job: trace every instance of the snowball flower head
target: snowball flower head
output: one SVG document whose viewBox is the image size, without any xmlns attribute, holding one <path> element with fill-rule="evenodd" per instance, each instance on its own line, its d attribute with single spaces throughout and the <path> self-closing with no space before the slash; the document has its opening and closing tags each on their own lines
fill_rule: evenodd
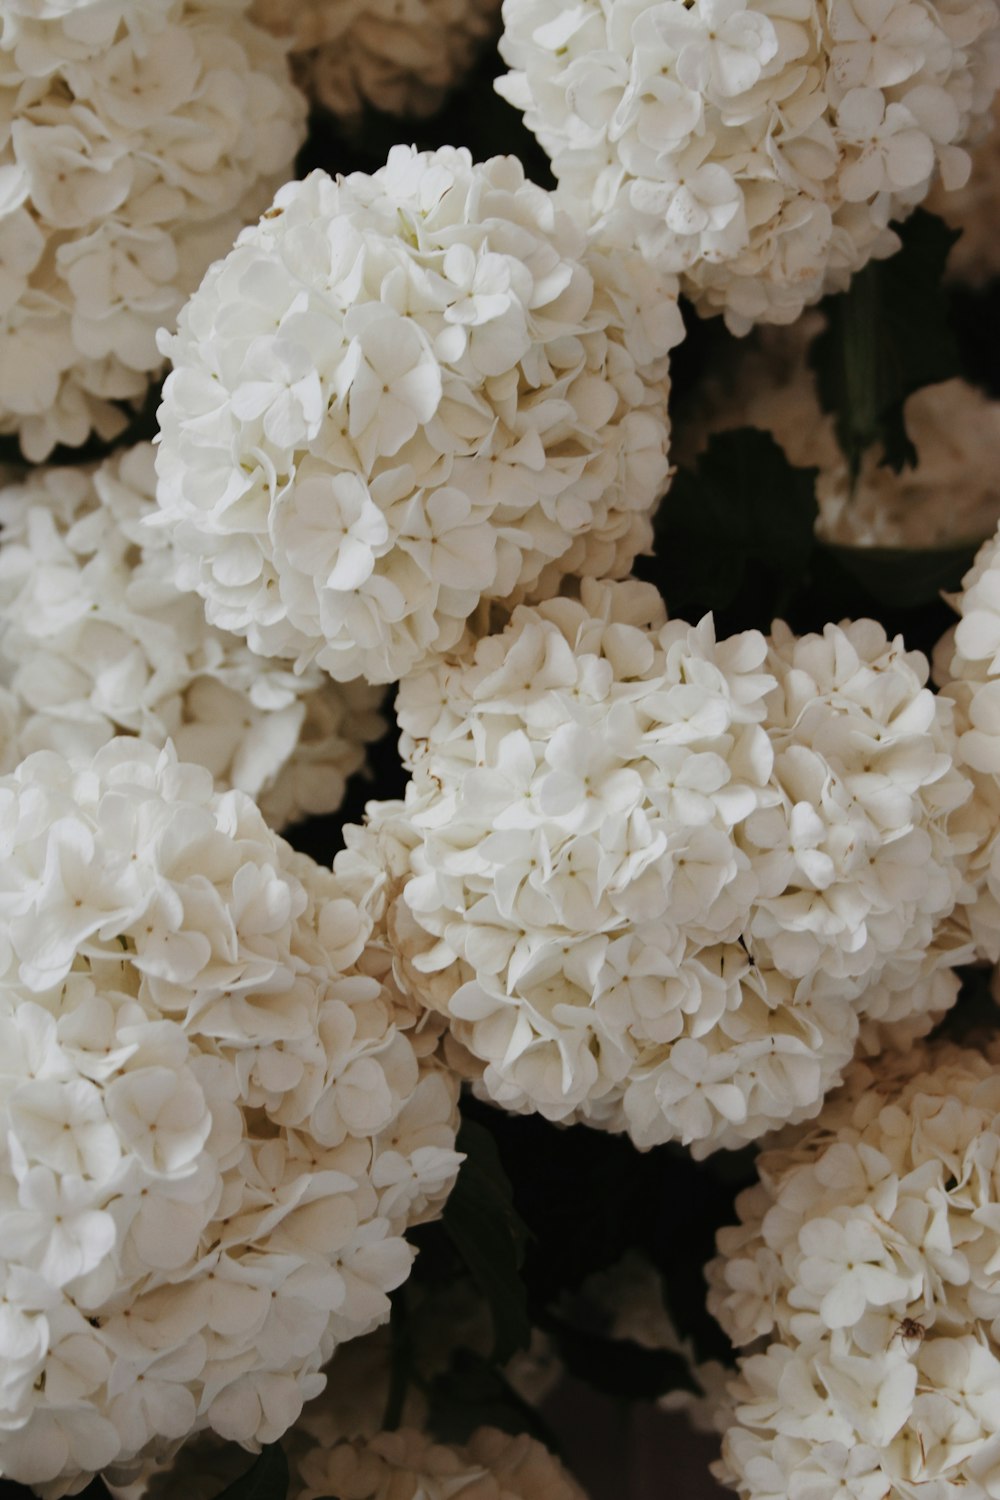
<svg viewBox="0 0 1000 1500">
<path fill-rule="evenodd" d="M 935 676 L 947 698 L 954 702 L 958 758 L 974 784 L 975 794 L 962 815 L 976 846 L 968 866 L 975 893 L 967 911 L 979 958 L 1000 962 L 1000 530 L 980 550 L 959 594 L 951 600 L 960 617 L 957 626 L 948 631 L 935 652 Z"/>
<path fill-rule="evenodd" d="M 81 445 L 93 430 L 108 438 L 126 424 L 120 403 L 137 401 L 163 363 L 155 342 L 157 328 L 171 323 L 211 262 L 228 249 L 240 228 L 259 213 L 289 171 L 304 134 L 305 101 L 290 80 L 284 46 L 246 18 L 249 0 L 83 0 L 56 4 L 11 0 L 0 21 L 0 433 L 18 433 L 25 455 L 38 462 L 58 443 Z"/>
<path fill-rule="evenodd" d="M 384 727 L 377 712 L 379 692 L 365 683 L 333 684 L 315 666 L 296 676 L 287 666 L 257 658 L 242 639 L 207 625 L 200 600 L 176 589 L 167 538 L 143 523 L 156 510 L 152 445 L 143 444 L 94 468 L 40 470 L 0 490 L 0 674 L 13 692 L 20 722 L 17 740 L 21 755 L 44 747 L 88 755 L 117 734 L 134 733 L 158 745 L 172 739 L 181 758 L 208 766 L 220 791 L 234 785 L 254 797 L 274 827 L 338 808 L 348 776 L 364 766 L 365 747 Z"/>
<path fill-rule="evenodd" d="M 828 541 L 847 546 L 930 548 L 954 546 L 991 535 L 1000 516 L 1000 488 L 996 460 L 1000 437 L 1000 404 L 961 378 L 923 387 L 906 398 L 905 425 L 917 452 L 917 464 L 897 473 L 884 463 L 881 444 L 869 446 L 862 458 L 858 475 L 853 475 L 837 440 L 833 417 L 822 410 L 807 355 L 810 339 L 800 322 L 789 329 L 770 329 L 760 347 L 741 351 L 730 377 L 707 382 L 698 407 L 685 427 L 683 463 L 714 432 L 750 426 L 771 432 L 795 466 L 817 468 L 818 533 Z"/>
<path fill-rule="evenodd" d="M 297 80 L 311 98 L 340 118 L 355 122 L 366 104 L 387 113 L 421 117 L 435 112 L 452 86 L 462 81 L 482 43 L 495 31 L 499 18 L 499 0 L 254 0 L 252 17 L 272 32 L 291 39 L 293 67 Z"/>
<path fill-rule="evenodd" d="M 842 289 L 851 273 L 899 245 L 888 226 L 922 201 L 938 172 L 946 187 L 960 186 L 970 170 L 965 144 L 988 110 L 999 79 L 996 0 L 959 0 L 942 9 L 926 0 L 798 0 L 787 6 L 764 0 L 619 0 L 607 5 L 595 0 L 504 0 L 501 52 L 512 70 L 497 86 L 524 116 L 552 160 L 562 200 L 612 244 L 637 244 L 654 263 L 682 277 L 682 288 L 704 313 L 723 312 L 734 331 L 744 332 L 757 321 L 789 323 L 825 292 Z"/>
<path fill-rule="evenodd" d="M 958 191 L 948 192 L 938 183 L 927 200 L 927 208 L 942 217 L 953 227 L 961 230 L 961 236 L 948 255 L 948 272 L 955 280 L 974 286 L 981 286 L 1000 274 L 1000 258 L 994 226 L 1000 219 L 1000 101 L 995 100 L 985 136 L 972 152 L 972 167 L 967 183 Z"/>
<path fill-rule="evenodd" d="M 1000 1453 L 1000 1367 L 995 1336 L 1000 1310 L 1000 1178 L 1000 1049 L 994 1040 L 983 1053 L 938 1043 L 884 1056 L 870 1067 L 857 1063 L 813 1126 L 788 1131 L 758 1159 L 760 1183 L 737 1200 L 740 1225 L 719 1232 L 720 1258 L 709 1267 L 710 1306 L 743 1356 L 729 1394 L 730 1416 L 719 1475 L 747 1500 L 942 1500 L 953 1495 L 979 1500 L 995 1494 Z"/>
<path fill-rule="evenodd" d="M 389 1317 L 388 1293 L 408 1275 L 412 1254 L 402 1232 L 438 1211 L 455 1176 L 456 1089 L 391 982 L 380 935 L 331 874 L 289 849 L 242 792 L 214 793 L 210 774 L 140 740 L 118 738 L 84 761 L 38 751 L 0 782 L 0 821 L 5 854 L 0 900 L 0 1199 L 5 1227 L 0 1253 L 4 1360 L 0 1378 L 0 1474 L 58 1496 L 102 1470 L 121 1483 L 201 1429 L 249 1445 L 278 1439 L 325 1382 L 318 1372 L 339 1343 L 368 1331 Z"/>
<path fill-rule="evenodd" d="M 927 662 L 866 620 L 798 639 L 779 626 L 770 642 L 755 631 L 716 641 L 710 616 L 696 626 L 666 620 L 658 593 L 646 584 L 583 582 L 579 595 L 516 608 L 505 627 L 425 666 L 402 683 L 396 708 L 413 774 L 404 803 L 370 804 L 368 827 L 350 831 L 336 868 L 347 881 L 381 868 L 389 925 L 405 982 L 421 1002 L 445 1016 L 480 1092 L 505 1107 L 627 1131 L 641 1147 L 676 1138 L 704 1152 L 750 1140 L 786 1120 L 812 1116 L 850 1058 L 862 1015 L 887 1023 L 947 1008 L 957 988 L 947 966 L 955 945 L 942 929 L 962 892 L 963 840 L 952 837 L 950 821 L 972 789 L 955 764 L 951 709 L 926 688 Z"/>
<path fill-rule="evenodd" d="M 462 1447 L 437 1444 L 427 1435 L 412 1429 L 380 1434 L 371 1440 L 362 1439 L 293 1453 L 293 1476 L 288 1500 L 315 1500 L 335 1494 L 343 1500 L 587 1500 L 564 1466 L 536 1440 L 524 1434 L 515 1436 L 490 1428 L 479 1428 Z"/>
<path fill-rule="evenodd" d="M 621 575 L 651 542 L 651 514 L 667 478 L 667 350 L 682 334 L 674 290 L 630 256 L 596 251 L 510 157 L 475 165 L 464 148 L 424 153 L 396 146 L 383 169 L 334 181 L 319 171 L 282 189 L 268 213 L 209 274 L 162 347 L 174 363 L 160 412 L 159 503 L 177 553 L 178 583 L 203 595 L 212 622 L 246 635 L 254 651 L 317 663 L 338 680 L 394 681 L 427 653 L 453 646 L 480 600 L 553 589 L 563 574 Z"/>
</svg>

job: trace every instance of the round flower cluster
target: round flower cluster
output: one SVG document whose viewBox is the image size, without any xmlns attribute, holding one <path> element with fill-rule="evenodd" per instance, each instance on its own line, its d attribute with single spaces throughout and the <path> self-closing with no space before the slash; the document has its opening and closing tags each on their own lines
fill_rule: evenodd
<svg viewBox="0 0 1000 1500">
<path fill-rule="evenodd" d="M 57 442 L 80 445 L 94 428 L 107 438 L 126 425 L 119 402 L 139 399 L 162 362 L 154 340 L 158 327 L 171 323 L 211 262 L 229 248 L 240 227 L 258 214 L 287 174 L 304 133 L 305 102 L 290 80 L 284 47 L 245 17 L 250 0 L 111 0 L 11 1 L 0 20 L 0 320 L 0 433 L 19 433 L 23 451 L 34 461 L 44 459 Z"/>
<path fill-rule="evenodd" d="M 289 849 L 242 792 L 214 793 L 209 772 L 141 741 L 119 738 L 83 761 L 39 751 L 0 782 L 4 875 L 0 888 L 0 1175 L 3 1369 L 0 1373 L 0 1475 L 62 1495 L 101 1469 L 120 1483 L 203 1428 L 246 1445 L 277 1440 L 325 1383 L 319 1371 L 338 1345 L 388 1319 L 388 1292 L 407 1277 L 413 1256 L 403 1230 L 438 1213 L 456 1174 L 457 1087 L 395 988 L 369 920 L 331 874 Z"/>
<path fill-rule="evenodd" d="M 974 795 L 962 817 L 977 845 L 968 866 L 977 893 L 967 912 L 979 957 L 1000 963 L 1000 531 L 980 549 L 959 595 L 951 601 L 961 617 L 957 625 L 944 636 L 935 653 L 935 678 L 954 705 L 958 759 L 974 784 Z"/>
<path fill-rule="evenodd" d="M 45 748 L 88 755 L 119 733 L 134 733 L 159 746 L 172 738 L 180 757 L 209 767 L 221 791 L 232 785 L 254 797 L 274 827 L 335 809 L 342 802 L 347 777 L 364 766 L 364 744 L 377 738 L 384 726 L 377 712 L 380 692 L 364 683 L 333 684 L 315 667 L 297 676 L 289 668 L 254 656 L 242 639 L 208 626 L 199 600 L 174 586 L 170 551 L 161 532 L 144 523 L 155 512 L 153 447 L 144 444 L 91 469 L 35 470 L 19 484 L 0 489 L 0 675 L 13 691 L 20 720 L 16 738 L 21 755 Z"/>
<path fill-rule="evenodd" d="M 563 574 L 623 575 L 652 540 L 651 513 L 667 481 L 667 351 L 683 334 L 674 288 L 631 256 L 596 251 L 511 157 L 476 165 L 464 148 L 424 153 L 396 146 L 382 170 L 335 181 L 319 171 L 282 189 L 269 212 L 208 275 L 162 348 L 174 361 L 160 413 L 159 500 L 178 554 L 178 582 L 201 593 L 213 623 L 246 635 L 255 651 L 318 663 L 337 679 L 396 680 L 426 653 L 454 646 L 480 599 L 554 590 Z"/>
<path fill-rule="evenodd" d="M 964 145 L 985 117 L 1000 78 L 996 0 L 959 0 L 943 8 L 924 0 L 799 0 L 790 7 L 759 0 L 618 0 L 611 6 L 595 0 L 504 0 L 501 54 L 513 71 L 496 86 L 519 109 L 551 158 L 563 201 L 613 244 L 637 244 L 654 263 L 683 277 L 682 288 L 704 313 L 723 312 L 732 330 L 743 333 L 757 321 L 788 323 L 826 292 L 843 288 L 852 272 L 899 247 L 889 224 L 921 202 L 938 172 L 946 187 L 961 186 L 970 168 Z"/>
<path fill-rule="evenodd" d="M 584 1493 L 559 1461 L 538 1442 L 524 1434 L 514 1436 L 492 1428 L 478 1428 L 463 1447 L 439 1445 L 426 1435 L 412 1429 L 380 1434 L 371 1440 L 342 1441 L 331 1447 L 315 1447 L 293 1457 L 293 1477 L 288 1500 L 318 1500 L 335 1494 L 341 1500 L 585 1500 Z"/>
<path fill-rule="evenodd" d="M 928 1024 L 957 993 L 948 965 L 968 955 L 945 923 L 964 891 L 962 868 L 970 837 L 949 827 L 972 787 L 955 765 L 951 705 L 926 689 L 927 662 L 867 620 L 797 639 L 780 624 L 770 642 L 754 631 L 716 642 L 711 621 L 666 623 L 660 596 L 647 584 L 583 581 L 580 601 L 565 597 L 515 609 L 505 628 L 429 665 L 403 682 L 397 701 L 403 751 L 414 771 L 404 803 L 371 803 L 367 827 L 350 831 L 336 868 L 350 887 L 366 866 L 382 873 L 381 898 L 402 981 L 420 1002 L 445 1016 L 481 1091 L 506 1108 L 628 1131 L 640 1147 L 676 1138 L 704 1152 L 754 1139 L 776 1124 L 813 1115 L 853 1052 L 860 1020 Z"/>
<path fill-rule="evenodd" d="M 700 401 L 683 430 L 677 453 L 683 463 L 693 457 L 713 432 L 751 426 L 771 432 L 793 465 L 817 468 L 818 533 L 830 542 L 850 546 L 929 548 L 953 546 L 990 535 L 1000 516 L 1000 483 L 995 459 L 1000 441 L 1000 404 L 961 378 L 920 388 L 905 401 L 905 423 L 918 455 L 918 465 L 896 473 L 884 463 L 881 445 L 871 446 L 863 456 L 858 474 L 854 476 L 838 443 L 833 418 L 821 408 L 812 371 L 806 363 L 807 340 L 795 329 L 773 330 L 764 345 L 739 357 L 728 378 L 706 382 Z"/>
<path fill-rule="evenodd" d="M 481 44 L 495 31 L 499 17 L 499 0 L 253 0 L 253 19 L 277 35 L 290 37 L 295 75 L 308 95 L 341 119 L 355 121 L 366 104 L 392 114 L 423 117 L 436 111 L 449 89 L 459 82 L 471 67 Z"/>
<path fill-rule="evenodd" d="M 948 193 L 937 183 L 928 198 L 926 208 L 942 217 L 953 227 L 961 230 L 961 236 L 948 255 L 948 273 L 957 280 L 973 286 L 981 286 L 1000 274 L 1000 256 L 994 227 L 1000 219 L 1000 99 L 994 105 L 988 133 L 972 154 L 972 169 L 967 183 L 960 189 Z"/>
<path fill-rule="evenodd" d="M 856 1066 L 813 1126 L 788 1132 L 759 1158 L 760 1183 L 738 1199 L 739 1225 L 719 1232 L 720 1258 L 709 1267 L 710 1305 L 734 1343 L 747 1349 L 729 1396 L 731 1418 L 718 1475 L 748 1500 L 945 1500 L 946 1495 L 981 1500 L 996 1494 L 1000 1467 L 1000 1365 L 995 1338 L 1000 1309 L 1000 1049 L 994 1040 L 983 1052 L 936 1044 Z"/>
</svg>

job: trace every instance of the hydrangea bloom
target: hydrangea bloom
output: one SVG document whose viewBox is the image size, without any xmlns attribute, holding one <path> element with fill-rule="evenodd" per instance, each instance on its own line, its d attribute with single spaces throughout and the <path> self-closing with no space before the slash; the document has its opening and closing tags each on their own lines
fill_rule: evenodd
<svg viewBox="0 0 1000 1500">
<path fill-rule="evenodd" d="M 396 146 L 383 169 L 334 182 L 320 171 L 281 190 L 272 209 L 208 275 L 162 348 L 174 360 L 160 414 L 159 501 L 178 553 L 178 581 L 202 594 L 214 623 L 245 634 L 255 651 L 318 663 L 337 679 L 395 680 L 426 653 L 454 646 L 479 600 L 554 589 L 561 574 L 622 575 L 651 540 L 651 512 L 667 480 L 667 351 L 682 333 L 674 290 L 631 257 L 596 251 L 510 157 L 475 166 L 464 148 L 424 153 Z"/>
<path fill-rule="evenodd" d="M 270 31 L 290 38 L 296 76 L 310 97 L 342 119 L 356 120 L 366 103 L 393 115 L 422 116 L 435 112 L 449 89 L 470 69 L 480 45 L 493 33 L 499 18 L 499 0 L 253 0 L 253 17 Z"/>
<path fill-rule="evenodd" d="M 428 1436 L 413 1429 L 381 1434 L 371 1440 L 343 1441 L 331 1447 L 315 1447 L 295 1456 L 289 1500 L 318 1500 L 335 1494 L 343 1500 L 464 1500 L 571 1500 L 585 1500 L 584 1493 L 559 1461 L 534 1439 L 524 1434 L 514 1436 L 492 1428 L 478 1428 L 463 1447 L 439 1445 Z"/>
<path fill-rule="evenodd" d="M 821 409 L 813 375 L 806 358 L 817 315 L 811 315 L 790 329 L 772 329 L 758 347 L 742 352 L 727 375 L 704 383 L 700 400 L 674 448 L 681 463 L 691 459 L 712 432 L 750 426 L 771 432 L 794 465 L 817 468 L 818 532 L 829 541 L 849 546 L 942 547 L 988 536 L 1000 518 L 1000 488 L 996 460 L 1000 436 L 1000 404 L 961 378 L 920 388 L 905 401 L 905 423 L 918 455 L 918 465 L 896 473 L 884 463 L 879 444 L 865 452 L 858 475 L 853 476 L 837 440 L 833 418 Z"/>
<path fill-rule="evenodd" d="M 979 1500 L 995 1495 L 1000 1464 L 1000 1367 L 994 1336 L 1000 1311 L 1000 1205 L 996 1164 L 1000 1158 L 1000 1049 L 994 1040 L 983 1053 L 946 1045 L 923 1046 L 855 1067 L 813 1126 L 788 1132 L 759 1158 L 760 1183 L 738 1199 L 739 1224 L 718 1235 L 720 1258 L 709 1267 L 710 1305 L 734 1343 L 744 1349 L 739 1378 L 730 1388 L 730 1424 L 719 1475 L 748 1500 L 944 1500 L 953 1495 Z"/>
<path fill-rule="evenodd" d="M 20 722 L 17 742 L 22 755 L 44 747 L 88 755 L 117 734 L 131 732 L 159 745 L 171 738 L 181 757 L 209 767 L 220 790 L 233 785 L 253 796 L 275 827 L 340 806 L 348 776 L 364 765 L 364 748 L 384 727 L 377 712 L 379 691 L 363 683 L 333 684 L 315 667 L 297 676 L 287 667 L 255 657 L 243 640 L 207 625 L 199 599 L 176 590 L 166 538 L 142 523 L 155 510 L 153 450 L 143 444 L 94 468 L 39 470 L 0 491 L 0 674 L 14 691 Z"/>
<path fill-rule="evenodd" d="M 962 232 L 961 236 L 948 255 L 948 273 L 957 280 L 978 287 L 1000 274 L 1000 258 L 995 227 L 1000 218 L 1000 102 L 995 101 L 986 136 L 973 152 L 971 172 L 965 187 L 949 193 L 938 183 L 929 195 L 926 206 Z"/>
<path fill-rule="evenodd" d="M 512 71 L 497 87 L 519 109 L 551 158 L 563 200 L 613 244 L 637 244 L 656 264 L 683 277 L 682 287 L 704 312 L 723 312 L 734 331 L 744 332 L 757 321 L 790 322 L 823 293 L 840 288 L 868 259 L 889 254 L 899 243 L 887 226 L 922 201 L 938 171 L 947 188 L 961 185 L 970 170 L 965 144 L 984 119 L 999 79 L 996 0 L 959 0 L 944 8 L 922 0 L 800 0 L 786 6 L 767 0 L 617 0 L 611 5 L 594 0 L 504 0 L 501 52 Z"/>
<path fill-rule="evenodd" d="M 968 913 L 979 956 L 1000 962 L 1000 530 L 981 548 L 958 596 L 951 601 L 960 615 L 959 623 L 941 640 L 935 653 L 935 677 L 955 707 L 958 757 L 974 784 L 975 795 L 964 811 L 964 819 L 977 845 L 969 866 L 977 895 Z"/>
<path fill-rule="evenodd" d="M 248 1445 L 277 1439 L 324 1383 L 319 1371 L 338 1343 L 369 1331 L 389 1316 L 388 1292 L 407 1277 L 412 1254 L 402 1232 L 438 1211 L 455 1176 L 456 1088 L 394 986 L 370 919 L 330 873 L 288 848 L 240 791 L 216 794 L 209 773 L 139 740 L 119 739 L 79 762 L 40 751 L 0 782 L 4 872 L 0 887 L 0 1176 L 3 1367 L 0 1373 L 0 1474 L 62 1495 L 99 1469 L 118 1481 L 203 1428 Z"/>
<path fill-rule="evenodd" d="M 240 227 L 259 213 L 290 168 L 304 133 L 304 99 L 291 83 L 283 45 L 246 19 L 249 0 L 11 0 L 0 19 L 0 387 L 0 433 L 19 433 L 23 450 L 33 461 L 45 458 L 56 442 L 80 445 L 94 428 L 106 438 L 125 425 L 119 402 L 140 398 L 161 362 L 154 337 L 160 325 L 170 324 L 212 260 L 228 249 Z"/>
<path fill-rule="evenodd" d="M 380 895 L 405 982 L 422 1002 L 446 1017 L 481 1092 L 510 1109 L 627 1130 L 641 1147 L 677 1138 L 703 1152 L 755 1138 L 778 1123 L 813 1115 L 851 1056 L 861 1016 L 885 1024 L 928 1019 L 952 1001 L 958 985 L 948 967 L 970 951 L 945 923 L 964 892 L 962 869 L 969 838 L 950 829 L 972 786 L 955 764 L 951 707 L 926 689 L 927 662 L 867 620 L 797 639 L 779 625 L 770 642 L 754 631 L 717 642 L 709 616 L 697 626 L 666 621 L 658 594 L 645 584 L 583 581 L 580 601 L 565 597 L 515 609 L 506 627 L 426 666 L 403 682 L 397 703 L 403 748 L 414 770 L 404 803 L 370 804 L 368 827 L 349 831 L 337 872 L 362 888 L 362 870 L 383 871 Z"/>
</svg>

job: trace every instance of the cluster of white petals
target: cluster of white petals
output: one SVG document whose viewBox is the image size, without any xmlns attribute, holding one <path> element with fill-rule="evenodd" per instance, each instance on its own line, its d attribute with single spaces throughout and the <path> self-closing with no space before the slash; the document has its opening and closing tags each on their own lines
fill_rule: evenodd
<svg viewBox="0 0 1000 1500">
<path fill-rule="evenodd" d="M 995 1338 L 1000 1305 L 1000 1051 L 995 1041 L 979 1052 L 936 1043 L 855 1066 L 813 1126 L 787 1132 L 758 1159 L 760 1183 L 737 1199 L 740 1224 L 719 1232 L 720 1258 L 709 1266 L 710 1306 L 735 1344 L 745 1350 L 730 1395 L 730 1424 L 719 1475 L 747 1500 L 988 1500 L 1000 1486 L 1000 1366 Z"/>
<path fill-rule="evenodd" d="M 1000 220 L 1000 99 L 994 103 L 989 130 L 984 139 L 972 152 L 972 170 L 964 187 L 948 192 L 938 183 L 928 197 L 926 208 L 942 217 L 953 227 L 961 230 L 961 236 L 948 255 L 948 272 L 955 279 L 973 286 L 981 286 L 1000 274 L 1000 252 L 994 227 Z"/>
<path fill-rule="evenodd" d="M 935 651 L 934 672 L 944 695 L 954 703 L 958 759 L 974 784 L 974 796 L 963 812 L 963 819 L 977 844 L 968 864 L 976 895 L 967 910 L 978 957 L 1000 963 L 1000 531 L 980 549 L 959 595 L 951 600 L 961 619 L 943 638 Z"/>
<path fill-rule="evenodd" d="M 697 626 L 665 621 L 661 599 L 647 584 L 582 581 L 581 596 L 516 607 L 504 628 L 428 665 L 402 683 L 396 708 L 412 775 L 404 803 L 370 803 L 367 826 L 350 830 L 335 867 L 349 886 L 380 869 L 386 922 L 403 981 L 419 1002 L 444 1015 L 481 1094 L 512 1110 L 624 1130 L 642 1147 L 673 1138 L 693 1144 L 697 1154 L 751 1140 L 782 1122 L 812 1116 L 852 1055 L 861 1022 L 926 1026 L 953 1001 L 958 984 L 948 966 L 971 951 L 951 913 L 964 894 L 963 863 L 972 836 L 950 829 L 972 786 L 955 763 L 951 705 L 926 689 L 927 661 L 866 620 L 798 639 L 779 625 L 770 641 L 753 631 L 717 642 L 709 616 Z"/>
<path fill-rule="evenodd" d="M 383 169 L 334 181 L 320 171 L 282 189 L 269 212 L 208 275 L 162 348 L 174 360 L 160 413 L 159 501 L 177 553 L 178 583 L 201 594 L 214 624 L 246 635 L 254 651 L 322 665 L 337 680 L 395 681 L 425 654 L 453 647 L 481 600 L 552 591 L 564 574 L 623 575 L 652 540 L 651 514 L 667 482 L 667 351 L 683 334 L 674 288 L 631 255 L 597 251 L 511 157 L 476 165 L 464 148 L 424 153 L 396 146 Z"/>
<path fill-rule="evenodd" d="M 323 1500 L 335 1494 L 339 1500 L 586 1500 L 584 1493 L 562 1464 L 537 1441 L 523 1433 L 516 1436 L 482 1426 L 461 1446 L 446 1446 L 413 1429 L 382 1433 L 370 1440 L 359 1439 L 293 1453 L 293 1475 L 288 1500 Z"/>
<path fill-rule="evenodd" d="M 252 17 L 267 29 L 290 40 L 295 77 L 311 99 L 343 120 L 355 121 L 366 105 L 393 114 L 421 117 L 434 113 L 452 87 L 460 82 L 471 67 L 482 44 L 495 32 L 499 19 L 499 0 L 253 0 Z"/>
<path fill-rule="evenodd" d="M 501 53 L 512 70 L 497 86 L 524 116 L 552 160 L 562 200 L 612 244 L 637 244 L 656 265 L 682 276 L 682 288 L 704 313 L 722 312 L 736 333 L 760 321 L 787 323 L 826 292 L 843 288 L 852 272 L 899 246 L 889 224 L 921 202 L 938 173 L 947 188 L 962 185 L 970 168 L 965 144 L 985 118 L 1000 78 L 996 0 L 956 0 L 944 7 L 927 0 L 686 0 L 616 0 L 613 5 L 594 0 L 504 0 Z"/>
<path fill-rule="evenodd" d="M 1000 446 L 1000 404 L 961 378 L 921 388 L 907 398 L 904 409 L 906 427 L 919 461 L 897 473 L 884 463 L 880 444 L 865 452 L 855 477 L 837 441 L 833 417 L 822 410 L 806 353 L 814 321 L 810 318 L 790 329 L 768 330 L 762 345 L 739 356 L 731 372 L 706 381 L 687 427 L 681 428 L 677 457 L 688 462 L 714 432 L 749 426 L 770 431 L 795 466 L 817 468 L 818 533 L 830 542 L 851 546 L 930 548 L 953 546 L 992 534 L 1000 517 L 1000 478 L 996 465 Z"/>
<path fill-rule="evenodd" d="M 139 740 L 118 738 L 84 761 L 38 751 L 0 782 L 0 827 L 5 857 L 0 885 L 0 1284 L 0 1474 L 59 1496 L 98 1470 L 120 1481 L 202 1429 L 246 1445 L 277 1440 L 325 1383 L 320 1371 L 338 1344 L 387 1320 L 389 1291 L 407 1278 L 413 1256 L 402 1232 L 439 1211 L 456 1173 L 457 1088 L 389 977 L 383 941 L 334 876 L 288 848 L 241 792 L 215 793 L 209 772 Z"/>
<path fill-rule="evenodd" d="M 291 82 L 284 46 L 246 18 L 247 0 L 5 0 L 0 18 L 0 433 L 19 433 L 23 451 L 34 461 L 45 458 L 55 443 L 82 444 L 94 428 L 105 438 L 125 426 L 119 402 L 141 398 L 162 361 L 156 346 L 156 329 L 172 321 L 212 261 L 228 249 L 240 228 L 259 213 L 290 168 L 304 133 L 305 100 Z"/>
<path fill-rule="evenodd" d="M 0 678 L 14 695 L 18 719 L 16 744 L 21 756 L 45 747 L 71 754 L 90 754 L 117 734 L 134 733 L 159 746 L 171 738 L 181 758 L 209 767 L 220 791 L 234 786 L 255 798 L 274 827 L 333 810 L 342 802 L 347 778 L 364 765 L 366 743 L 376 739 L 385 726 L 377 713 L 380 691 L 364 683 L 335 684 L 313 666 L 297 676 L 290 667 L 254 656 L 243 639 L 207 625 L 199 599 L 176 589 L 167 538 L 144 522 L 156 510 L 153 449 L 142 444 L 94 468 L 34 470 L 21 482 L 0 489 Z"/>
</svg>

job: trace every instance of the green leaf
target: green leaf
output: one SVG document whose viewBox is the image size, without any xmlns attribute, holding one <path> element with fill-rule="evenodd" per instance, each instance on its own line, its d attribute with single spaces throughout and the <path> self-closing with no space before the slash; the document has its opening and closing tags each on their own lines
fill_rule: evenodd
<svg viewBox="0 0 1000 1500">
<path fill-rule="evenodd" d="M 680 469 L 659 517 L 654 572 L 672 614 L 734 611 L 742 628 L 755 624 L 766 630 L 801 585 L 815 545 L 815 470 L 794 468 L 772 436 L 753 427 L 713 434 L 695 469 Z"/>
<path fill-rule="evenodd" d="M 279 1442 L 265 1446 L 251 1467 L 216 1497 L 216 1500 L 286 1500 L 289 1483 L 289 1470 L 284 1452 Z"/>
<path fill-rule="evenodd" d="M 551 1433 L 534 1408 L 515 1392 L 499 1369 L 472 1351 L 463 1349 L 453 1355 L 449 1368 L 434 1378 L 429 1389 L 429 1427 L 440 1441 L 464 1443 L 479 1426 L 491 1426 L 513 1434 L 528 1432 L 552 1451 L 556 1451 L 556 1444 Z"/>
<path fill-rule="evenodd" d="M 940 548 L 916 549 L 879 547 L 851 547 L 824 543 L 829 552 L 881 604 L 897 607 L 912 607 L 933 601 L 944 591 L 956 591 L 971 565 L 982 539 Z"/>
<path fill-rule="evenodd" d="M 512 1191 L 490 1131 L 473 1121 L 465 1120 L 458 1134 L 458 1148 L 467 1155 L 443 1214 L 443 1227 L 479 1289 L 489 1303 L 493 1325 L 494 1361 L 503 1364 L 518 1349 L 527 1346 L 530 1336 L 526 1289 L 519 1273 L 528 1233 L 514 1207 Z"/>
<path fill-rule="evenodd" d="M 627 1399 L 655 1399 L 675 1389 L 701 1394 L 701 1390 L 684 1356 L 672 1350 L 647 1348 L 630 1339 L 617 1339 L 578 1328 L 554 1316 L 547 1316 L 543 1323 L 544 1330 L 552 1337 L 569 1373 L 586 1382 L 598 1391 Z"/>
<path fill-rule="evenodd" d="M 872 261 L 853 277 L 848 290 L 822 302 L 828 325 L 814 342 L 810 354 L 822 407 L 834 416 L 838 439 L 853 473 L 857 474 L 865 449 L 879 443 L 886 461 L 896 470 L 916 462 L 916 452 L 906 430 L 903 412 L 905 398 L 921 387 L 946 380 L 959 373 L 958 349 L 951 329 L 949 295 L 943 283 L 945 260 L 958 234 L 934 216 L 918 209 L 903 225 L 894 226 L 902 241 L 901 251 L 886 260 Z"/>
</svg>

